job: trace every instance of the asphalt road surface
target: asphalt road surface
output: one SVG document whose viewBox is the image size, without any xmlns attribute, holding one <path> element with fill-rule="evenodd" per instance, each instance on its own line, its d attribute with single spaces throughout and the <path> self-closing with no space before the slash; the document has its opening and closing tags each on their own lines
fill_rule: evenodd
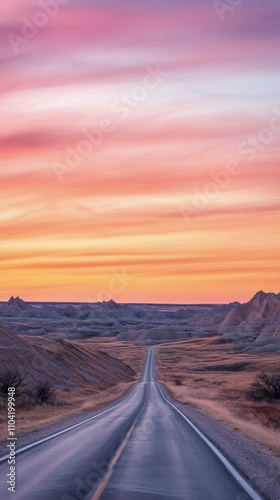
<svg viewBox="0 0 280 500">
<path fill-rule="evenodd" d="M 133 391 L 118 404 L 114 404 L 101 410 L 92 418 L 77 426 L 45 441 L 29 447 L 16 455 L 16 493 L 9 492 L 7 483 L 9 468 L 6 456 L 0 460 L 0 499 L 39 500 L 129 500 L 187 499 L 192 500 L 257 500 L 261 498 L 231 466 L 223 456 L 219 455 L 219 451 L 192 427 L 173 401 L 166 397 L 155 377 L 154 364 L 154 347 L 148 352 L 141 380 Z"/>
</svg>

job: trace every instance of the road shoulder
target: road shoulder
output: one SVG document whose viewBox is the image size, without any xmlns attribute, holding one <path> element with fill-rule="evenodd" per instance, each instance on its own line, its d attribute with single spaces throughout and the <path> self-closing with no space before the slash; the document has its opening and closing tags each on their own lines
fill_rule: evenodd
<svg viewBox="0 0 280 500">
<path fill-rule="evenodd" d="M 280 496 L 280 458 L 259 443 L 255 442 L 229 427 L 196 409 L 173 400 L 162 385 L 160 386 L 165 396 L 177 406 L 208 439 L 212 442 L 247 480 L 268 500 L 279 500 Z"/>
</svg>

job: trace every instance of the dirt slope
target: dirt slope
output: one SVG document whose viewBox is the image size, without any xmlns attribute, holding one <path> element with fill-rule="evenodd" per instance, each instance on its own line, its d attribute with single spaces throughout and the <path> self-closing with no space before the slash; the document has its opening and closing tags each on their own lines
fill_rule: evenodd
<svg viewBox="0 0 280 500">
<path fill-rule="evenodd" d="M 0 374 L 8 370 L 13 370 L 18 369 L 22 375 L 26 376 L 25 381 L 31 386 L 40 380 L 48 380 L 54 387 L 62 389 L 73 388 L 89 384 L 93 384 L 97 390 L 103 389 L 119 382 L 128 382 L 133 380 L 134 374 L 133 370 L 127 365 L 121 361 L 112 357 L 107 354 L 96 349 L 85 348 L 74 342 L 67 341 L 25 336 L 20 336 L 0 326 Z"/>
</svg>

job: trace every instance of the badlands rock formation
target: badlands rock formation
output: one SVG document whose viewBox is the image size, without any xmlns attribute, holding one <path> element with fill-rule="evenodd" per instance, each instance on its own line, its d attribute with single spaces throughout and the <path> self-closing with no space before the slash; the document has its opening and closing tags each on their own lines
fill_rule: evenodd
<svg viewBox="0 0 280 500">
<path fill-rule="evenodd" d="M 259 352 L 280 352 L 280 294 L 270 293 L 259 291 L 248 303 L 237 305 L 230 311 L 222 323 L 219 325 L 218 330 L 222 335 L 223 339 L 226 340 L 238 342 L 238 349 L 241 350 Z"/>
<path fill-rule="evenodd" d="M 133 380 L 134 373 L 132 369 L 121 361 L 95 349 L 84 347 L 80 344 L 62 340 L 53 340 L 44 338 L 20 336 L 0 326 L 0 377 L 4 372 L 18 370 L 25 379 L 25 383 L 31 387 L 39 381 L 47 381 L 56 388 L 66 389 L 84 386 L 88 384 L 95 386 L 96 390 L 104 389 L 119 382 L 127 382 Z"/>
<path fill-rule="evenodd" d="M 218 335 L 221 342 L 234 342 L 237 349 L 273 352 L 280 350 L 280 294 L 266 293 L 260 291 L 248 302 L 242 305 L 237 302 L 223 305 L 189 305 L 123 304 L 117 304 L 113 301 L 98 303 L 75 303 L 71 304 L 63 303 L 26 303 L 18 297 L 13 297 L 6 303 L 0 303 L 0 322 L 15 333 L 24 334 L 48 339 L 71 340 L 79 340 L 94 337 L 111 337 L 117 340 L 133 341 L 143 344 L 150 344 L 173 340 L 178 340 L 206 335 Z"/>
</svg>

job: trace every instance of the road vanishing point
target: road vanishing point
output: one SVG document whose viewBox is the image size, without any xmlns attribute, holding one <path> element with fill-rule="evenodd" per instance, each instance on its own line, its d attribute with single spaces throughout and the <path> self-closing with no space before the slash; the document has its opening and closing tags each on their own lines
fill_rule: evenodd
<svg viewBox="0 0 280 500">
<path fill-rule="evenodd" d="M 178 500 L 261 500 L 261 497 L 215 446 L 184 414 L 181 406 L 176 404 L 157 381 L 155 373 L 155 347 L 151 347 L 146 358 L 141 379 L 128 395 L 118 402 L 99 410 L 91 417 L 62 431 L 27 446 L 18 449 L 16 457 L 16 493 L 9 492 L 7 483 L 9 468 L 7 455 L 0 459 L 0 496 L 1 500 L 136 500 Z"/>
</svg>

